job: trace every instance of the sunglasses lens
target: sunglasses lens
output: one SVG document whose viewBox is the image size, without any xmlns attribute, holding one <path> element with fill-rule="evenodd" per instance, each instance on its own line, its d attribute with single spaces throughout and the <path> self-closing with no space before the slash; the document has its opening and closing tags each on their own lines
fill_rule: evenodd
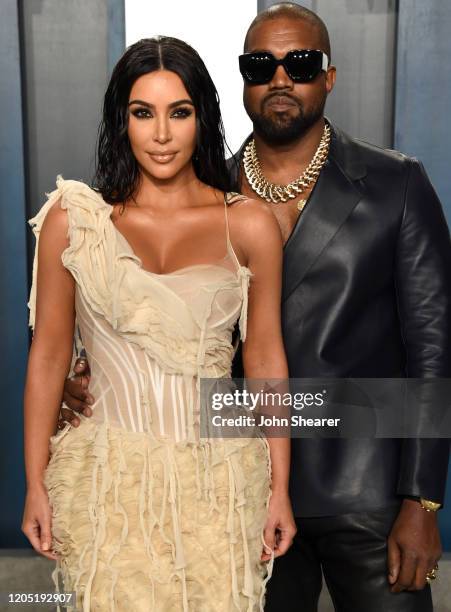
<svg viewBox="0 0 451 612">
<path fill-rule="evenodd" d="M 293 51 L 288 53 L 285 59 L 285 65 L 287 72 L 293 81 L 304 83 L 312 81 L 320 72 L 322 69 L 322 60 L 323 56 L 321 51 L 311 50 L 302 50 L 300 51 Z"/>
<path fill-rule="evenodd" d="M 240 70 L 243 77 L 247 82 L 254 84 L 261 84 L 268 83 L 274 75 L 275 69 L 275 64 L 274 59 L 270 54 L 264 53 L 248 53 L 250 54 L 241 55 L 239 59 Z"/>
</svg>

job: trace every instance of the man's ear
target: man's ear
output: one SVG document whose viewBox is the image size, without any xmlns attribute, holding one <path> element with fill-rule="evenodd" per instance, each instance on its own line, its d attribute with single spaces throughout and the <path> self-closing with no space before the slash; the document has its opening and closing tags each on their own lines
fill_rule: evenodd
<svg viewBox="0 0 451 612">
<path fill-rule="evenodd" d="M 326 87 L 327 95 L 331 93 L 335 85 L 336 79 L 336 67 L 331 65 L 328 69 L 326 73 Z"/>
</svg>

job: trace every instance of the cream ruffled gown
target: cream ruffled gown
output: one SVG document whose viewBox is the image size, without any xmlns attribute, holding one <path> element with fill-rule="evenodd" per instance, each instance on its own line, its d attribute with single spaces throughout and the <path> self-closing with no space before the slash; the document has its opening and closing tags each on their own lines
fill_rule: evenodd
<svg viewBox="0 0 451 612">
<path fill-rule="evenodd" d="M 57 187 L 36 217 L 31 220 L 37 240 L 46 212 L 59 198 L 68 215 L 70 244 L 61 259 L 76 281 L 76 320 L 91 368 L 91 390 L 96 399 L 92 418 L 83 418 L 79 428 L 68 426 L 51 438 L 51 460 L 44 476 L 53 512 L 52 530 L 55 550 L 61 555 L 53 575 L 56 584 L 77 594 L 76 610 L 111 612 L 202 612 L 263 611 L 265 584 L 272 573 L 273 558 L 267 563 L 260 562 L 264 526 L 270 494 L 271 465 L 266 438 L 205 439 L 199 437 L 199 377 L 230 377 L 233 353 L 232 332 L 238 319 L 242 340 L 246 334 L 247 298 L 250 270 L 240 265 L 230 241 L 225 205 L 227 255 L 218 263 L 192 266 L 167 274 L 148 273 L 111 220 L 112 207 L 84 183 L 58 178 Z M 30 304 L 30 322 L 34 324 L 36 261 Z"/>
</svg>

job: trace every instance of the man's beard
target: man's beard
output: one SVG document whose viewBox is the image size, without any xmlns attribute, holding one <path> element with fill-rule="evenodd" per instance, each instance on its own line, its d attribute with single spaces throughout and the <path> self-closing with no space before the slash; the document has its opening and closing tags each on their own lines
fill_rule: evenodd
<svg viewBox="0 0 451 612">
<path fill-rule="evenodd" d="M 319 120 L 323 115 L 326 99 L 326 97 L 307 110 L 304 107 L 303 102 L 292 96 L 286 96 L 296 103 L 298 111 L 294 116 L 291 110 L 287 112 L 265 112 L 265 104 L 270 97 L 263 100 L 261 104 L 259 113 L 253 113 L 248 108 L 246 109 L 254 127 L 254 132 L 266 143 L 274 146 L 287 145 L 296 141 L 303 136 L 307 130 Z"/>
</svg>

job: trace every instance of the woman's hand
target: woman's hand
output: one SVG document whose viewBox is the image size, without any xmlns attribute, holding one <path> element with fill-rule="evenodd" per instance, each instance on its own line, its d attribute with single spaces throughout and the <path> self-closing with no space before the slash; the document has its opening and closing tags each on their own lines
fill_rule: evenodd
<svg viewBox="0 0 451 612">
<path fill-rule="evenodd" d="M 291 545 L 295 534 L 297 530 L 288 493 L 281 493 L 273 492 L 270 499 L 267 518 L 264 530 L 264 539 L 269 549 L 274 550 L 274 557 L 276 558 L 285 554 Z M 265 546 L 261 556 L 261 561 L 266 561 L 271 558 L 271 554 Z"/>
<path fill-rule="evenodd" d="M 22 524 L 22 530 L 29 540 L 35 550 L 40 554 L 51 560 L 57 560 L 57 554 L 50 550 L 52 545 L 51 522 L 51 510 L 47 492 L 44 486 L 40 485 L 28 489 L 26 497 L 25 506 Z"/>
</svg>

